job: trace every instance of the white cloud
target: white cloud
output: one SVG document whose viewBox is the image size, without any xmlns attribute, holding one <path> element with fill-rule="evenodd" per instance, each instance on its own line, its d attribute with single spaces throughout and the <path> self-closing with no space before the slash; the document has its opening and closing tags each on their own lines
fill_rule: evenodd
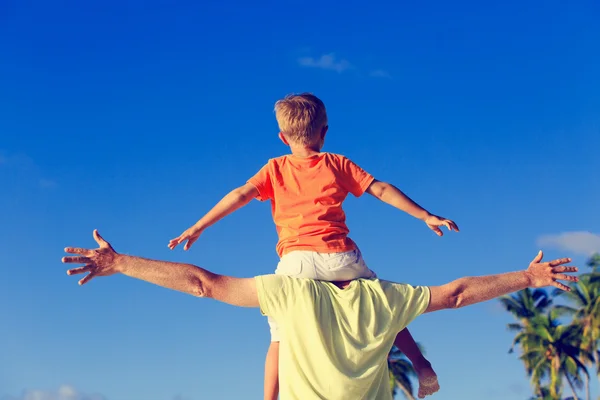
<svg viewBox="0 0 600 400">
<path fill-rule="evenodd" d="M 298 58 L 298 62 L 301 66 L 317 68 L 328 70 L 332 70 L 340 73 L 353 67 L 347 60 L 343 59 L 337 59 L 334 53 L 321 55 L 319 58 L 309 57 L 310 56 Z"/>
<path fill-rule="evenodd" d="M 540 237 L 537 242 L 539 246 L 546 246 L 556 248 L 578 254 L 589 256 L 597 252 L 600 252 L 600 235 L 589 232 L 581 231 L 579 232 L 565 232 L 553 235 L 545 235 Z"/>
<path fill-rule="evenodd" d="M 70 385 L 62 385 L 56 390 L 33 390 L 29 389 L 24 391 L 21 396 L 6 396 L 1 398 L 1 400 L 107 400 L 103 395 L 97 394 L 85 394 L 78 391 Z"/>
<path fill-rule="evenodd" d="M 387 71 L 380 69 L 374 69 L 376 70 L 372 70 L 369 75 L 372 77 L 379 78 L 391 78 L 391 76 Z"/>
</svg>

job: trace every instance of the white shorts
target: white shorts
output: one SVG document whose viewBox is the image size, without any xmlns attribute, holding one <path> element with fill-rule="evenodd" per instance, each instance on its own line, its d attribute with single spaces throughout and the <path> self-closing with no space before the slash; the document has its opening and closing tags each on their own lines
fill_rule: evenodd
<svg viewBox="0 0 600 400">
<path fill-rule="evenodd" d="M 296 278 L 307 278 L 326 281 L 343 281 L 352 280 L 360 278 L 375 278 L 376 274 L 367 267 L 362 257 L 360 250 L 356 249 L 348 252 L 330 253 L 323 253 L 311 251 L 298 250 L 285 254 L 279 261 L 275 274 L 284 275 Z M 270 316 L 268 319 L 270 327 L 271 339 L 272 342 L 279 342 L 280 338 L 277 324 Z"/>
</svg>

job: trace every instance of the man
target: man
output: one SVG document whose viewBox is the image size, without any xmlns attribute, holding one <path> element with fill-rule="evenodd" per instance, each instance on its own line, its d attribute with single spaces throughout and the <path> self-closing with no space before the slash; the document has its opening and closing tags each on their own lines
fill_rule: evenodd
<svg viewBox="0 0 600 400">
<path fill-rule="evenodd" d="M 259 307 L 264 314 L 278 319 L 283 338 L 280 350 L 280 394 L 282 399 L 391 399 L 386 357 L 397 333 L 422 313 L 474 304 L 523 289 L 553 286 L 569 291 L 569 287 L 557 281 L 562 280 L 576 282 L 578 278 L 564 273 L 577 272 L 577 267 L 563 265 L 571 261 L 568 257 L 543 263 L 541 250 L 526 270 L 490 276 L 462 278 L 441 286 L 417 287 L 374 279 L 332 283 L 277 275 L 268 275 L 251 278 L 237 278 L 219 275 L 193 265 L 151 260 L 117 253 L 95 230 L 94 237 L 100 247 L 96 249 L 66 248 L 66 252 L 81 255 L 62 258 L 64 263 L 82 263 L 86 266 L 67 270 L 68 275 L 89 272 L 78 284 L 83 285 L 96 276 L 107 276 L 119 273 L 200 297 L 207 297 L 233 305 L 245 307 Z"/>
</svg>

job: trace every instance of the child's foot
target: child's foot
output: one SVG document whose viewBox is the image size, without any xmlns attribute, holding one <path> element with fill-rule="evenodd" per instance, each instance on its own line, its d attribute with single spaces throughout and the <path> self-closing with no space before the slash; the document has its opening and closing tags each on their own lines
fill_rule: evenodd
<svg viewBox="0 0 600 400">
<path fill-rule="evenodd" d="M 437 376 L 435 372 L 431 366 L 430 362 L 423 358 L 423 361 L 413 365 L 418 378 L 419 384 L 418 397 L 423 398 L 436 392 L 440 389 Z"/>
</svg>

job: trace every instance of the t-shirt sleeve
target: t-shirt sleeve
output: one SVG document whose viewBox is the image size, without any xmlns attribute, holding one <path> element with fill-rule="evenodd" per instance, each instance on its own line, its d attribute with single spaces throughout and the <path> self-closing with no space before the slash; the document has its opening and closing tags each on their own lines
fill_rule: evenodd
<svg viewBox="0 0 600 400">
<path fill-rule="evenodd" d="M 384 285 L 386 294 L 387 295 L 390 307 L 393 312 L 397 330 L 400 331 L 410 324 L 415 318 L 424 313 L 429 305 L 430 299 L 430 291 L 428 286 L 411 286 L 413 285 L 382 281 L 382 285 Z"/>
<path fill-rule="evenodd" d="M 281 275 L 272 275 L 264 275 L 255 277 L 260 309 L 262 314 L 277 319 L 284 315 L 290 306 L 290 301 L 294 296 L 287 295 L 293 290 L 293 278 Z"/>
<path fill-rule="evenodd" d="M 256 198 L 261 201 L 265 201 L 273 198 L 273 189 L 271 181 L 269 163 L 260 169 L 255 175 L 248 180 L 248 183 L 250 183 L 256 187 L 259 193 Z"/>
<path fill-rule="evenodd" d="M 340 156 L 341 171 L 342 173 L 343 185 L 347 191 L 357 197 L 360 197 L 368 188 L 375 178 L 359 166 L 346 157 Z"/>
</svg>

